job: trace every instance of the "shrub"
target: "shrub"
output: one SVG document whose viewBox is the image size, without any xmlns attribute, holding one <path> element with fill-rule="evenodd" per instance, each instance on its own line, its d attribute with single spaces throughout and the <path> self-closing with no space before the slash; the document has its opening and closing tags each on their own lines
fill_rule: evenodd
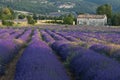
<svg viewBox="0 0 120 80">
<path fill-rule="evenodd" d="M 7 20 L 9 21 L 6 20 L 2 20 L 2 24 L 8 26 L 13 26 L 14 22 L 12 21 Z"/>
</svg>

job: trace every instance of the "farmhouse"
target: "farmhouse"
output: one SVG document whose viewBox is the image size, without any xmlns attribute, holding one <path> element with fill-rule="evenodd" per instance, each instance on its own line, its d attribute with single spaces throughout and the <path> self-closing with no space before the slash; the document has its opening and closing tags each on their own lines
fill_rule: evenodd
<svg viewBox="0 0 120 80">
<path fill-rule="evenodd" d="M 103 26 L 107 24 L 107 16 L 105 15 L 95 15 L 85 14 L 81 14 L 83 15 L 78 15 L 77 20 L 77 25 L 82 25 L 95 26 Z"/>
</svg>

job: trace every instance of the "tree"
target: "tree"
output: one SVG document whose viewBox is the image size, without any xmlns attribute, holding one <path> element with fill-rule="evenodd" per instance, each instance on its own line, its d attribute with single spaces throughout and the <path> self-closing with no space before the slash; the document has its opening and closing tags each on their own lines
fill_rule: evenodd
<svg viewBox="0 0 120 80">
<path fill-rule="evenodd" d="M 9 8 L 5 7 L 7 8 L 3 8 L 2 11 L 2 13 L 6 15 L 11 15 L 12 14 Z"/>
<path fill-rule="evenodd" d="M 3 8 L 0 10 L 0 19 L 7 20 L 13 20 L 15 18 L 15 14 L 13 10 L 11 8 L 7 7 Z"/>
<path fill-rule="evenodd" d="M 21 15 L 18 15 L 19 20 L 20 19 L 24 19 L 26 16 L 23 14 L 19 14 Z"/>
<path fill-rule="evenodd" d="M 33 18 L 34 20 L 38 20 L 38 16 L 35 14 L 33 14 Z"/>
<path fill-rule="evenodd" d="M 112 25 L 116 26 L 120 26 L 120 13 L 117 13 L 113 15 L 112 18 Z"/>
<path fill-rule="evenodd" d="M 108 18 L 111 18 L 112 16 L 112 6 L 108 4 L 103 4 L 105 5 L 102 5 L 98 7 L 96 12 L 98 13 L 96 14 L 103 14 L 101 15 L 106 14 Z"/>
<path fill-rule="evenodd" d="M 15 14 L 13 10 L 11 8 L 7 7 L 3 8 L 1 8 L 0 11 L 0 19 L 2 20 L 2 24 L 7 26 L 11 26 L 15 23 L 12 21 L 15 17 Z"/>
<path fill-rule="evenodd" d="M 28 24 L 30 24 L 34 25 L 37 21 L 32 18 L 31 16 L 27 16 Z"/>
<path fill-rule="evenodd" d="M 74 16 L 70 14 L 70 15 L 65 16 L 63 20 L 63 23 L 66 24 L 72 25 L 74 20 Z"/>
<path fill-rule="evenodd" d="M 2 20 L 2 25 L 11 26 L 13 26 L 14 22 L 12 21 L 7 20 L 9 21 L 6 20 Z"/>
<path fill-rule="evenodd" d="M 107 15 L 108 20 L 108 24 L 111 24 L 112 12 L 112 6 L 108 4 L 104 4 L 104 5 L 99 6 L 96 11 L 97 14 L 104 15 L 104 14 Z"/>
</svg>

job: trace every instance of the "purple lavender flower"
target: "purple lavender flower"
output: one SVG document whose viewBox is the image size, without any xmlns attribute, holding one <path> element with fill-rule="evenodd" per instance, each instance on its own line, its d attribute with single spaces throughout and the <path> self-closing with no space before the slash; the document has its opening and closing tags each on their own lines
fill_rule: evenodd
<svg viewBox="0 0 120 80">
<path fill-rule="evenodd" d="M 26 31 L 23 35 L 18 38 L 19 39 L 24 40 L 22 41 L 27 42 L 29 39 L 31 33 L 31 29 L 30 29 Z"/>
<path fill-rule="evenodd" d="M 52 43 L 56 41 L 49 35 L 49 34 L 42 30 L 41 31 L 41 32 L 43 40 L 44 40 L 48 43 Z"/>
<path fill-rule="evenodd" d="M 88 49 L 82 48 L 81 46 L 72 44 L 71 43 L 59 42 L 54 42 L 52 46 L 55 51 L 60 54 L 60 55 L 64 60 L 65 58 L 65 61 L 69 60 L 69 66 L 71 71 L 75 74 L 76 78 L 76 80 L 119 80 L 120 78 L 120 64 L 116 61 L 109 58 L 105 56 L 95 52 Z"/>
<path fill-rule="evenodd" d="M 78 53 L 79 51 L 79 54 L 78 54 L 71 59 L 70 63 L 70 67 L 73 72 L 75 73 L 76 77 L 77 78 L 83 80 L 91 80 L 89 79 L 94 80 L 119 80 L 120 78 L 120 71 L 119 73 L 120 69 L 119 68 L 120 66 L 118 62 L 104 56 L 94 52 L 90 50 L 82 49 L 84 48 L 79 48 L 77 52 Z M 76 53 L 75 51 L 74 53 Z"/>
<path fill-rule="evenodd" d="M 96 52 L 104 54 L 109 56 L 113 53 L 111 53 L 112 48 L 108 46 L 106 46 L 102 44 L 95 44 L 93 45 L 88 49 L 90 49 L 96 51 Z"/>
<path fill-rule="evenodd" d="M 23 53 L 23 54 L 18 62 L 16 67 L 16 71 L 14 80 L 70 80 L 66 73 L 65 69 L 61 63 L 57 60 L 57 58 L 49 47 L 46 43 L 40 40 L 37 40 L 36 39 L 32 38 L 32 40 L 35 40 L 37 41 L 32 41 L 28 47 L 27 47 Z M 40 36 L 35 36 L 38 37 Z"/>
<path fill-rule="evenodd" d="M 46 30 L 47 33 L 51 35 L 54 39 L 58 41 L 58 40 L 62 41 L 60 40 L 67 41 L 64 37 L 61 36 L 56 34 L 53 32 L 49 30 Z"/>
<path fill-rule="evenodd" d="M 17 45 L 19 44 L 17 42 L 17 44 L 13 41 L 15 40 L 9 39 L 5 40 L 3 39 L 1 40 L 0 41 L 0 75 L 4 74 L 6 65 L 11 61 L 16 54 L 17 54 L 21 47 Z"/>
</svg>

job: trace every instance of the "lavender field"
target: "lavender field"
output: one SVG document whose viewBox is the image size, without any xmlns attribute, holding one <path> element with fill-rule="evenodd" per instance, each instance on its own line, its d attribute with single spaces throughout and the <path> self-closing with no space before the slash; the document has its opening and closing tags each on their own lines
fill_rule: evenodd
<svg viewBox="0 0 120 80">
<path fill-rule="evenodd" d="M 63 26 L 41 26 L 39 27 L 34 27 L 12 28 L 11 27 L 5 28 L 1 28 L 0 31 L 0 80 L 120 80 L 120 28 L 100 27 L 87 27 L 67 26 L 69 27 Z"/>
</svg>

